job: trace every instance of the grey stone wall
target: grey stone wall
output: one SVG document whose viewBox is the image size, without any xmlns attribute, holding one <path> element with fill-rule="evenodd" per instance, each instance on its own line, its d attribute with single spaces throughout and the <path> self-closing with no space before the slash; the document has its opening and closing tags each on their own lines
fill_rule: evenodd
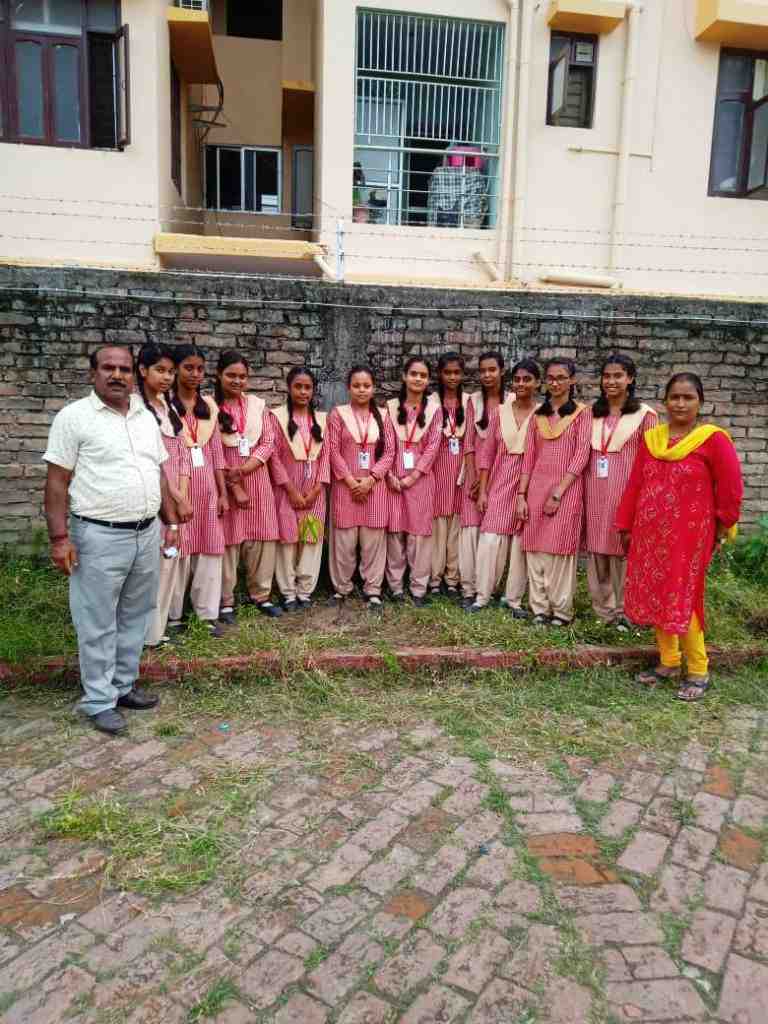
<svg viewBox="0 0 768 1024">
<path fill-rule="evenodd" d="M 746 485 L 744 523 L 754 523 L 768 508 L 768 305 L 690 299 L 577 293 L 522 293 L 335 285 L 311 281 L 0 266 L 0 543 L 28 542 L 40 520 L 44 471 L 40 458 L 54 412 L 88 390 L 88 353 L 100 343 L 194 342 L 208 350 L 211 369 L 221 348 L 237 347 L 247 355 L 253 370 L 252 386 L 274 405 L 283 400 L 285 375 L 293 364 L 307 363 L 317 374 L 325 408 L 343 399 L 345 370 L 355 361 L 369 362 L 378 373 L 384 393 L 396 391 L 400 364 L 412 352 L 432 359 L 452 348 L 466 356 L 469 378 L 474 381 L 479 353 L 499 348 L 510 363 L 525 354 L 542 360 L 557 353 L 577 360 L 585 398 L 594 396 L 599 362 L 613 349 L 628 353 L 639 365 L 639 394 L 652 401 L 659 400 L 670 373 L 691 368 L 703 377 L 707 394 L 706 412 L 732 432 L 741 453 Z"/>
</svg>

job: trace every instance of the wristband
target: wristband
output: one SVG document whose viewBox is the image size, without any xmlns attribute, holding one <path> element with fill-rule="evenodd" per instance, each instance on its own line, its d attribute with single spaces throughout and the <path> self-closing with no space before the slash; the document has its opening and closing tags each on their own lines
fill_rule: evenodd
<svg viewBox="0 0 768 1024">
<path fill-rule="evenodd" d="M 54 535 L 49 537 L 49 542 L 52 544 L 60 541 L 69 539 L 67 532 L 62 534 Z"/>
<path fill-rule="evenodd" d="M 551 499 L 558 503 L 562 500 L 560 495 L 551 494 Z"/>
<path fill-rule="evenodd" d="M 178 532 L 179 528 L 179 526 L 177 523 L 173 523 L 168 525 L 168 529 L 169 529 L 174 532 Z"/>
</svg>

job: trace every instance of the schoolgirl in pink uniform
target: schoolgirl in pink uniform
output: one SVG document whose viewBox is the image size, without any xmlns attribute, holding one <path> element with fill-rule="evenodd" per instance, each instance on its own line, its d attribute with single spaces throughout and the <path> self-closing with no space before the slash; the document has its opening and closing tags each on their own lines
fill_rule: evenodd
<svg viewBox="0 0 768 1024">
<path fill-rule="evenodd" d="M 460 353 L 450 352 L 439 357 L 437 369 L 437 396 L 443 412 L 443 430 L 437 455 L 433 467 L 435 482 L 435 500 L 432 542 L 432 565 L 429 594 L 438 596 L 444 583 L 447 597 L 459 597 L 460 573 L 459 546 L 461 527 L 462 490 L 459 483 L 464 463 L 464 443 L 467 425 L 467 405 L 470 397 L 463 392 L 464 360 Z"/>
<path fill-rule="evenodd" d="M 587 552 L 587 580 L 595 615 L 604 622 L 615 626 L 622 632 L 631 628 L 624 616 L 623 602 L 627 560 L 618 531 L 614 527 L 617 511 L 645 433 L 657 425 L 658 417 L 653 409 L 635 398 L 637 370 L 632 358 L 616 352 L 608 356 L 601 368 L 601 394 L 592 407 L 592 427 L 590 460 L 584 475 L 585 527 L 585 548 Z"/>
<path fill-rule="evenodd" d="M 529 618 L 529 613 L 521 607 L 527 583 L 527 564 L 521 536 L 523 523 L 518 517 L 516 500 L 527 436 L 535 410 L 539 404 L 538 393 L 541 381 L 541 370 L 534 360 L 524 359 L 515 364 L 510 373 L 514 402 L 501 404 L 494 414 L 487 438 L 476 460 L 480 478 L 478 508 L 483 515 L 477 552 L 477 595 L 470 611 L 479 611 L 489 603 L 500 575 L 507 571 L 505 591 L 501 603 L 517 618 Z"/>
<path fill-rule="evenodd" d="M 326 443 L 331 465 L 331 525 L 329 545 L 330 574 L 334 592 L 332 599 L 337 605 L 353 593 L 353 574 L 358 570 L 363 582 L 363 590 L 370 612 L 381 612 L 381 591 L 385 574 L 389 501 L 385 480 L 395 457 L 395 435 L 385 411 L 378 408 L 375 399 L 375 375 L 368 366 L 354 366 L 349 371 L 347 380 L 350 402 L 333 409 L 328 418 Z"/>
<path fill-rule="evenodd" d="M 205 376 L 205 353 L 195 345 L 180 345 L 173 351 L 176 367 L 176 381 L 171 393 L 170 404 L 182 420 L 182 437 L 190 467 L 190 484 L 189 495 L 193 513 L 192 520 L 181 528 L 179 565 L 170 605 L 168 629 L 177 631 L 181 629 L 185 596 L 188 587 L 193 610 L 207 625 L 213 637 L 223 636 L 218 620 L 221 598 L 222 566 L 225 544 L 222 517 L 230 510 L 224 474 L 225 463 L 218 423 L 218 407 L 212 398 L 202 395 L 200 390 Z"/>
<path fill-rule="evenodd" d="M 437 401 L 427 399 L 431 368 L 421 357 L 411 357 L 404 365 L 400 395 L 387 403 L 387 413 L 396 439 L 396 454 L 392 468 L 387 475 L 389 500 L 386 579 L 393 600 L 404 600 L 404 581 L 406 570 L 410 570 L 409 590 L 414 604 L 418 607 L 424 606 L 432 566 L 432 537 L 435 496 L 435 483 L 432 469 L 439 449 L 443 422 L 442 410 Z"/>
<path fill-rule="evenodd" d="M 216 373 L 216 397 L 219 404 L 219 423 L 224 453 L 226 482 L 230 493 L 229 510 L 224 519 L 226 549 L 224 556 L 220 620 L 230 625 L 235 622 L 234 595 L 240 559 L 244 561 L 249 598 L 259 611 L 270 617 L 279 617 L 283 612 L 271 599 L 279 533 L 275 498 L 268 466 L 275 449 L 276 423 L 263 398 L 247 393 L 249 368 L 246 358 L 235 349 L 221 352 Z"/>
<path fill-rule="evenodd" d="M 286 404 L 272 412 L 277 422 L 276 447 L 269 464 L 274 488 L 280 537 L 277 548 L 276 577 L 286 613 L 309 608 L 320 574 L 326 513 L 326 487 L 330 482 L 330 462 L 328 446 L 325 442 L 326 414 L 316 410 L 314 402 L 316 379 L 307 367 L 293 367 L 286 378 L 288 395 Z"/>
<path fill-rule="evenodd" d="M 523 546 L 527 559 L 530 608 L 538 625 L 564 626 L 571 623 L 576 582 L 577 560 L 583 525 L 583 474 L 590 457 L 591 417 L 589 409 L 574 400 L 576 368 L 571 359 L 550 359 L 545 366 L 546 401 L 535 411 L 533 423 L 528 430 L 517 501 L 519 517 L 524 521 Z"/>
<path fill-rule="evenodd" d="M 149 343 L 141 347 L 136 360 L 136 374 L 137 388 L 145 404 L 157 420 L 169 457 L 163 465 L 171 496 L 175 502 L 180 523 L 190 522 L 193 514 L 189 496 L 190 468 L 188 450 L 181 439 L 182 423 L 178 414 L 165 400 L 174 382 L 176 371 L 172 350 L 167 346 Z M 157 607 L 145 641 L 145 647 L 154 648 L 167 643 L 169 638 L 165 634 L 171 600 L 179 566 L 178 555 L 161 558 Z"/>
</svg>

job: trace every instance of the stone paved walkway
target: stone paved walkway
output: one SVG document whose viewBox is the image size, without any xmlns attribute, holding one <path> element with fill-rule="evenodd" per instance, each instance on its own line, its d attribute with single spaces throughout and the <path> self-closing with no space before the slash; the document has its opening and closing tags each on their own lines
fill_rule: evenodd
<svg viewBox="0 0 768 1024">
<path fill-rule="evenodd" d="M 132 716 L 131 737 L 110 741 L 72 721 L 7 700 L 1 729 L 0 1018 L 7 1024 L 174 1024 L 215 1018 L 221 1024 L 267 1021 L 277 1024 L 599 1024 L 658 1021 L 763 1024 L 768 1020 L 768 867 L 762 857 L 768 819 L 768 730 L 758 714 L 744 708 L 733 711 L 716 754 L 692 745 L 668 763 L 648 754 L 598 766 L 579 760 L 541 766 L 465 755 L 429 722 L 400 732 L 332 724 L 310 742 L 300 730 L 201 722 L 191 736 L 163 735 L 157 715 Z M 229 842 L 213 878 L 159 901 L 115 884 L 105 845 L 57 837 L 44 842 L 36 819 L 76 786 L 92 805 L 140 812 L 162 796 L 167 822 L 191 831 L 223 812 Z M 122 863 L 123 878 L 142 879 L 142 865 Z M 222 778 L 242 788 L 220 789 Z"/>
</svg>

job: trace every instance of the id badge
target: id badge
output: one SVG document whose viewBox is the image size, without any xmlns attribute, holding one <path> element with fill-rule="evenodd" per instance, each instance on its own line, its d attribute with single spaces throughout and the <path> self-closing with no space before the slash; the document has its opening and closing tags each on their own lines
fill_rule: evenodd
<svg viewBox="0 0 768 1024">
<path fill-rule="evenodd" d="M 449 451 L 450 455 L 454 456 L 458 456 L 460 453 L 460 443 L 459 439 L 455 437 L 451 437 L 449 440 Z"/>
<path fill-rule="evenodd" d="M 413 452 L 406 450 L 403 454 L 403 465 L 405 470 L 413 470 L 415 467 L 415 457 Z"/>
<path fill-rule="evenodd" d="M 310 460 L 306 460 L 305 464 L 304 475 L 304 479 L 308 480 L 312 477 L 312 464 Z"/>
<path fill-rule="evenodd" d="M 366 451 L 360 451 L 358 454 L 358 465 L 359 469 L 364 470 L 370 470 L 370 452 Z"/>
<path fill-rule="evenodd" d="M 191 457 L 191 464 L 193 468 L 203 468 L 205 464 L 204 456 L 200 446 L 195 445 L 191 449 L 190 453 Z"/>
<path fill-rule="evenodd" d="M 243 457 L 248 457 L 250 454 L 250 444 L 247 438 L 240 437 L 238 447 L 239 455 Z"/>
<path fill-rule="evenodd" d="M 609 474 L 609 461 L 608 457 L 604 455 L 600 455 L 597 459 L 596 470 L 597 479 L 607 479 Z"/>
</svg>

